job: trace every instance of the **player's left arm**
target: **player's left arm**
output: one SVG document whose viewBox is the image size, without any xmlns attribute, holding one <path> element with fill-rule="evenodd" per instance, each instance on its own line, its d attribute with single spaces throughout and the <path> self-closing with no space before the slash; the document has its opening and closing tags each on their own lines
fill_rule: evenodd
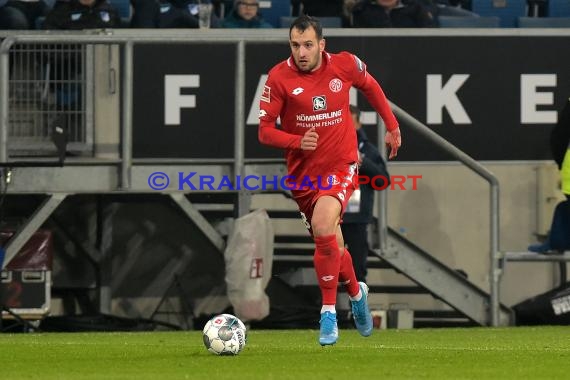
<svg viewBox="0 0 570 380">
<path fill-rule="evenodd" d="M 357 88 L 364 94 L 370 104 L 382 118 L 386 126 L 387 132 L 385 141 L 391 148 L 389 158 L 395 157 L 401 144 L 401 136 L 398 122 L 390 107 L 387 97 L 379 84 L 374 77 L 367 72 L 365 64 L 356 56 L 352 56 L 354 60 L 352 75 L 354 79 L 353 84 Z"/>
<path fill-rule="evenodd" d="M 398 149 L 401 145 L 401 135 L 398 122 L 390 107 L 389 103 L 384 92 L 376 80 L 368 72 L 366 75 L 363 86 L 359 88 L 363 93 L 371 105 L 382 118 L 386 126 L 387 132 L 385 138 L 385 142 L 391 147 L 389 158 L 394 158 L 397 154 Z"/>
</svg>

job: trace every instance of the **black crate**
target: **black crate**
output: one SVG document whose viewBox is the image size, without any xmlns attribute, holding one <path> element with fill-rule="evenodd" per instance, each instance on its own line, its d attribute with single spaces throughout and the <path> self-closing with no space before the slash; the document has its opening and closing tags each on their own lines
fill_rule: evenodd
<svg viewBox="0 0 570 380">
<path fill-rule="evenodd" d="M 0 306 L 7 308 L 13 313 L 24 319 L 40 319 L 49 314 L 51 303 L 51 271 L 45 270 L 4 270 L 0 272 Z M 2 310 L 2 318 L 9 318 L 13 316 L 8 311 Z"/>
</svg>

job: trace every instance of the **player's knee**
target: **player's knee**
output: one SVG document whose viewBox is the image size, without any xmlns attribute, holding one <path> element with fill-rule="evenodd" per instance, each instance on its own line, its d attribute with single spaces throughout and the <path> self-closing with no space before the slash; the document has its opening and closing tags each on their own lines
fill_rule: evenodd
<svg viewBox="0 0 570 380">
<path fill-rule="evenodd" d="M 311 224 L 312 229 L 314 236 L 323 236 L 335 234 L 336 229 L 336 225 L 333 220 L 327 220 L 330 218 L 318 217 L 313 217 Z"/>
</svg>

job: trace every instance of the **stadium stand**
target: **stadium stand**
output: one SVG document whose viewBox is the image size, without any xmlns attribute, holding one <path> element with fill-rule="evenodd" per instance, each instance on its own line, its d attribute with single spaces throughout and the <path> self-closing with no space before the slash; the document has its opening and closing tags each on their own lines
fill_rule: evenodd
<svg viewBox="0 0 570 380">
<path fill-rule="evenodd" d="M 342 19 L 339 17 L 319 17 L 319 21 L 320 20 L 323 27 L 328 28 L 342 28 Z M 280 28 L 289 28 L 292 22 L 296 17 L 287 16 L 285 17 L 280 17 L 280 25 L 279 23 Z"/>
<path fill-rule="evenodd" d="M 495 16 L 475 17 L 441 16 L 439 18 L 439 26 L 442 28 L 500 28 L 500 21 L 499 17 Z"/>
<path fill-rule="evenodd" d="M 518 17 L 517 23 L 519 28 L 570 28 L 570 17 Z"/>
<path fill-rule="evenodd" d="M 442 4 L 437 4 L 437 11 L 438 17 L 441 16 L 467 17 L 480 17 L 477 14 L 466 9 L 461 8 L 461 7 Z"/>
<path fill-rule="evenodd" d="M 527 15 L 527 5 L 526 0 L 473 0 L 471 10 L 472 11 L 481 16 L 495 16 L 500 18 L 500 27 L 511 28 L 516 27 L 516 22 L 518 17 L 522 17 Z"/>
<path fill-rule="evenodd" d="M 552 17 L 570 17 L 570 0 L 547 0 L 547 16 Z"/>
<path fill-rule="evenodd" d="M 123 26 L 124 25 L 129 25 L 132 15 L 132 11 L 131 7 L 130 0 L 109 0 L 110 4 L 114 6 L 118 11 L 122 21 Z"/>
<path fill-rule="evenodd" d="M 276 27 L 280 27 L 280 18 L 284 16 L 291 16 L 291 5 L 289 1 L 273 1 L 269 2 L 260 2 L 260 10 L 261 14 L 265 20 L 271 24 Z"/>
</svg>

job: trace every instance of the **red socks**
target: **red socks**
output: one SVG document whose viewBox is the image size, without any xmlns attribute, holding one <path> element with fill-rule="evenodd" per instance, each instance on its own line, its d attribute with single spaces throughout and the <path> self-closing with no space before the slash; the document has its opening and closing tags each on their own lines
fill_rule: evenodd
<svg viewBox="0 0 570 380">
<path fill-rule="evenodd" d="M 321 292 L 323 305 L 336 305 L 337 288 L 339 280 L 339 275 L 341 264 L 341 259 L 338 245 L 336 239 L 336 235 L 331 235 L 314 237 L 316 248 L 313 260 L 318 282 Z"/>
<path fill-rule="evenodd" d="M 350 297 L 356 296 L 360 289 L 355 274 L 351 256 L 347 248 L 341 257 L 335 235 L 322 236 L 314 237 L 316 248 L 314 259 L 314 265 L 318 280 L 318 282 L 321 292 L 323 305 L 336 305 L 337 289 L 339 281 L 345 285 L 347 292 Z"/>
<path fill-rule="evenodd" d="M 360 290 L 358 282 L 356 278 L 352 261 L 352 257 L 347 249 L 345 249 L 344 252 L 340 259 L 340 268 L 339 281 L 344 284 L 345 287 L 349 296 L 352 297 L 356 296 Z"/>
</svg>

